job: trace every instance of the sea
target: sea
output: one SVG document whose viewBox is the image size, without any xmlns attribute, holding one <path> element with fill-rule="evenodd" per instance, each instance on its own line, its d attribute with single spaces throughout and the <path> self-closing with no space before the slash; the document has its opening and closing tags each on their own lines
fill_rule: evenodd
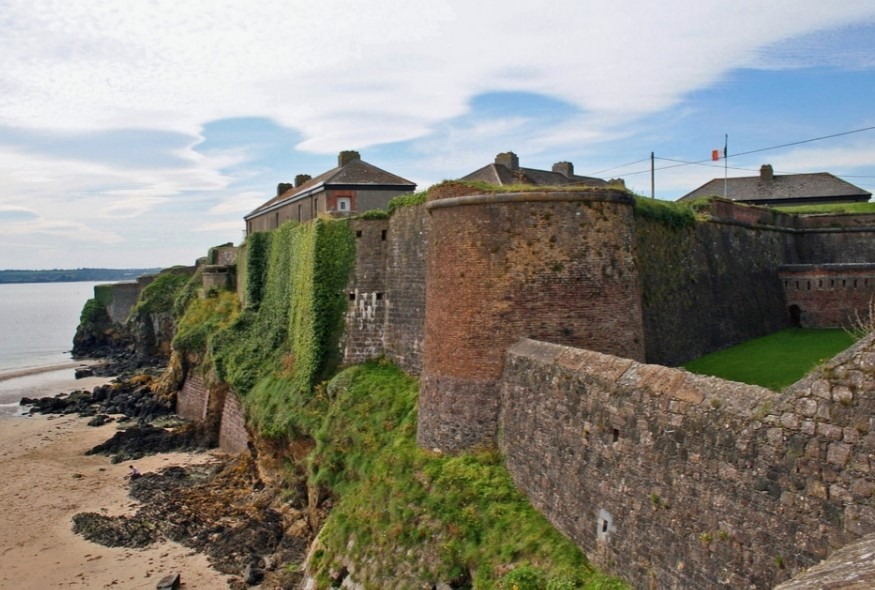
<svg viewBox="0 0 875 590">
<path fill-rule="evenodd" d="M 57 385 L 59 394 L 73 381 L 75 369 L 70 351 L 84 302 L 93 297 L 95 282 L 56 283 L 0 284 L 0 416 L 13 416 L 20 413 L 19 401 L 23 397 L 35 397 Z"/>
</svg>

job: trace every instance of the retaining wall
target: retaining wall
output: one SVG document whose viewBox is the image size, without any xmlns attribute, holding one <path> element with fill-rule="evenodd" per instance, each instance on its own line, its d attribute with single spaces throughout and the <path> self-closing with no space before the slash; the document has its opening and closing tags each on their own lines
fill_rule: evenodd
<svg viewBox="0 0 875 590">
<path fill-rule="evenodd" d="M 826 365 L 824 369 L 782 393 L 569 347 L 523 339 L 508 351 L 503 380 L 499 443 L 516 483 L 555 526 L 576 541 L 597 564 L 626 578 L 637 588 L 768 588 L 826 557 L 834 549 L 875 530 L 875 348 L 870 338 Z"/>
</svg>

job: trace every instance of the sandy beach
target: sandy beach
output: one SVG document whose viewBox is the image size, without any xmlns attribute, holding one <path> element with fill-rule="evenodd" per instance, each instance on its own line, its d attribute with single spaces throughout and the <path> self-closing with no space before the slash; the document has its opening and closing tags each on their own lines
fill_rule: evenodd
<svg viewBox="0 0 875 590">
<path fill-rule="evenodd" d="M 108 548 L 90 542 L 72 533 L 72 516 L 79 512 L 98 512 L 110 515 L 133 514 L 137 503 L 128 496 L 127 474 L 130 463 L 111 464 L 107 456 L 85 456 L 85 451 L 111 437 L 117 426 L 113 423 L 95 428 L 86 425 L 87 419 L 71 416 L 35 416 L 31 417 L 0 417 L 0 504 L 3 508 L 0 522 L 0 588 L 43 590 L 51 588 L 87 588 L 152 589 L 167 574 L 180 573 L 184 589 L 227 589 L 227 577 L 210 568 L 206 557 L 174 543 L 156 544 L 146 549 Z M 211 460 L 211 454 L 173 453 L 146 457 L 135 464 L 144 473 L 172 465 L 188 465 Z"/>
</svg>

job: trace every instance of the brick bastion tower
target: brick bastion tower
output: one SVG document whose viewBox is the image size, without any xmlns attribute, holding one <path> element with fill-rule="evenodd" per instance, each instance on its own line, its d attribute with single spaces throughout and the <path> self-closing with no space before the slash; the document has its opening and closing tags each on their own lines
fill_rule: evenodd
<svg viewBox="0 0 875 590">
<path fill-rule="evenodd" d="M 474 194 L 470 187 L 450 184 L 430 191 L 427 209 L 433 220 L 427 255 L 424 354 L 419 407 L 418 445 L 450 452 L 476 446 L 495 446 L 499 408 L 499 386 L 506 349 L 524 337 L 591 350 L 643 361 L 645 346 L 639 284 L 633 253 L 633 197 L 617 189 L 585 189 L 570 191 Z"/>
</svg>

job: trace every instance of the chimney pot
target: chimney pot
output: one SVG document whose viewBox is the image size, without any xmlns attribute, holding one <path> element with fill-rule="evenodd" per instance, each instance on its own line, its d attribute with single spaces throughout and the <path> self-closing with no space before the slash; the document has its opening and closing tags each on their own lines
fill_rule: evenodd
<svg viewBox="0 0 875 590">
<path fill-rule="evenodd" d="M 294 185 L 290 183 L 279 183 L 277 186 L 277 196 L 281 195 L 292 188 L 293 188 Z"/>
<path fill-rule="evenodd" d="M 350 150 L 344 150 L 339 153 L 338 158 L 338 166 L 341 167 L 346 165 L 351 162 L 361 159 L 358 151 Z"/>
<path fill-rule="evenodd" d="M 511 152 L 504 152 L 496 155 L 495 160 L 495 164 L 502 165 L 512 171 L 517 171 L 519 168 L 519 161 L 518 157 L 515 153 Z"/>
<path fill-rule="evenodd" d="M 295 187 L 299 187 L 308 181 L 313 177 L 307 174 L 298 174 L 295 178 Z"/>
<path fill-rule="evenodd" d="M 760 177 L 762 181 L 772 181 L 774 178 L 773 167 L 769 164 L 765 164 L 761 166 L 760 173 Z"/>
</svg>

